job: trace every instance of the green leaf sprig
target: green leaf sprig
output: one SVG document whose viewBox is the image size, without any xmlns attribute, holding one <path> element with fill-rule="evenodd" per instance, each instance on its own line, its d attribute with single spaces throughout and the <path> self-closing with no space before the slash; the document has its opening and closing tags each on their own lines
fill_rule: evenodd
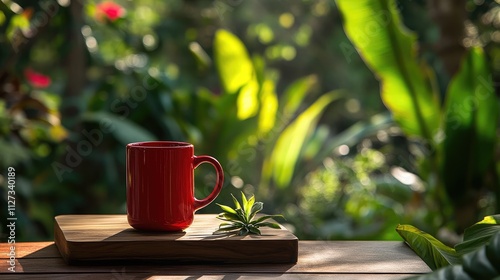
<svg viewBox="0 0 500 280">
<path fill-rule="evenodd" d="M 280 225 L 276 223 L 265 221 L 269 219 L 279 217 L 284 218 L 283 215 L 267 215 L 261 216 L 255 220 L 254 219 L 257 213 L 263 209 L 263 202 L 255 202 L 255 197 L 254 195 L 248 200 L 242 191 L 242 204 L 231 194 L 235 207 L 234 209 L 225 205 L 217 204 L 224 211 L 218 215 L 217 218 L 223 221 L 219 226 L 218 230 L 215 231 L 214 234 L 228 234 L 237 233 L 240 237 L 249 234 L 254 234 L 261 235 L 260 227 L 268 227 L 277 229 L 281 229 Z"/>
</svg>

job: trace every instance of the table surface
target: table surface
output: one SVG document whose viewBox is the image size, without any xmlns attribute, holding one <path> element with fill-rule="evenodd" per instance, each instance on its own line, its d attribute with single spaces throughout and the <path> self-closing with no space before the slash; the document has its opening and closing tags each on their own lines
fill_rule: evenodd
<svg viewBox="0 0 500 280">
<path fill-rule="evenodd" d="M 10 266 L 8 253 L 11 245 L 6 243 L 0 244 L 0 278 L 5 279 L 141 279 L 262 279 L 270 278 L 275 279 L 385 279 L 402 279 L 412 276 L 430 272 L 429 268 L 403 241 L 299 241 L 299 251 L 298 262 L 294 264 L 215 264 L 149 263 L 104 263 L 81 265 L 67 265 L 63 260 L 54 242 L 23 242 L 15 244 L 16 257 L 15 262 L 15 273 L 8 270 Z"/>
</svg>

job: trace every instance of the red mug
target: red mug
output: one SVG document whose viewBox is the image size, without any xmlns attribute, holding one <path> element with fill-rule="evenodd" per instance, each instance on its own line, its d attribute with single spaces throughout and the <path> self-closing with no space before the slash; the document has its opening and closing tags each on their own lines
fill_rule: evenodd
<svg viewBox="0 0 500 280">
<path fill-rule="evenodd" d="M 206 206 L 216 198 L 222 189 L 224 173 L 220 163 L 214 158 L 206 155 L 194 156 L 194 147 L 191 143 L 163 141 L 130 143 L 126 147 L 127 215 L 128 223 L 137 230 L 152 231 L 182 231 L 192 224 L 194 217 L 194 212 Z M 206 198 L 199 200 L 194 197 L 194 169 L 199 165 L 206 162 L 212 164 L 217 174 L 217 181 L 214 189 Z"/>
</svg>

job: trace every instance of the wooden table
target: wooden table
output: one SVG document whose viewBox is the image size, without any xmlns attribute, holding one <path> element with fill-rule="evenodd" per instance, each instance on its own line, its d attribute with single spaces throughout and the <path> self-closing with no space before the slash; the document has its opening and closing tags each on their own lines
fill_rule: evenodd
<svg viewBox="0 0 500 280">
<path fill-rule="evenodd" d="M 8 271 L 10 244 L 0 243 L 0 279 L 7 279 L 264 279 L 269 278 L 278 279 L 402 279 L 411 276 L 431 272 L 428 267 L 407 245 L 399 241 L 299 241 L 299 249 L 298 262 L 294 264 L 268 264 L 264 265 L 246 264 L 202 264 L 148 263 L 114 263 L 72 266 L 65 263 L 53 242 L 28 242 L 16 243 L 15 273 Z"/>
</svg>

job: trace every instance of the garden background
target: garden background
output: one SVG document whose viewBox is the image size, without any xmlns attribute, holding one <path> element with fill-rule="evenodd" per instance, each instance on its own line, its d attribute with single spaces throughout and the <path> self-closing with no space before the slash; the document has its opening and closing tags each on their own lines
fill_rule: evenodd
<svg viewBox="0 0 500 280">
<path fill-rule="evenodd" d="M 6 236 L 8 167 L 14 167 L 16 176 L 15 194 L 18 242 L 53 239 L 53 217 L 62 214 L 125 213 L 125 144 L 155 139 L 193 142 L 196 154 L 208 154 L 218 158 L 225 170 L 225 185 L 216 202 L 231 205 L 231 193 L 255 194 L 267 213 L 285 215 L 284 224 L 301 239 L 358 239 L 401 240 L 394 228 L 399 224 L 410 223 L 453 244 L 464 229 L 488 214 L 500 213 L 498 129 L 498 104 L 500 73 L 500 6 L 498 0 L 329 1 L 325 0 L 256 1 L 236 0 L 195 1 L 98 1 L 68 0 L 0 1 L 0 162 L 0 217 L 2 241 Z M 208 195 L 216 178 L 210 166 L 201 165 L 196 172 L 196 197 Z M 220 209 L 213 204 L 198 213 L 218 213 Z"/>
</svg>

